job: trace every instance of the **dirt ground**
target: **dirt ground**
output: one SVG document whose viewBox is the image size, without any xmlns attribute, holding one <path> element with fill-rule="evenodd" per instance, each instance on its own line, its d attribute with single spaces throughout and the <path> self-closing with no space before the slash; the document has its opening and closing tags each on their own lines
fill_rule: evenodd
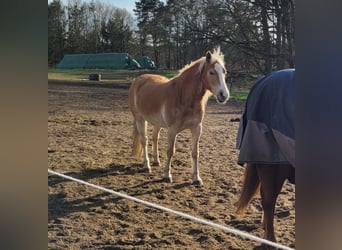
<svg viewBox="0 0 342 250">
<path fill-rule="evenodd" d="M 244 104 L 229 101 L 224 105 L 217 104 L 214 98 L 209 100 L 203 123 L 203 131 L 200 142 L 200 155 L 199 159 L 200 173 L 204 185 L 200 187 L 192 185 L 190 152 L 191 144 L 190 131 L 184 131 L 177 136 L 176 151 L 172 164 L 173 183 L 161 182 L 166 155 L 166 131 L 161 131 L 159 146 L 162 167 L 152 167 L 152 173 L 146 173 L 142 167 L 142 162 L 131 157 L 132 116 L 128 108 L 128 85 L 121 84 L 73 83 L 50 81 L 48 87 L 48 166 L 53 170 L 120 192 L 229 227 L 235 228 L 263 238 L 261 216 L 262 212 L 259 197 L 253 200 L 244 218 L 236 218 L 233 203 L 238 199 L 244 168 L 236 164 L 238 152 L 235 148 L 235 141 L 239 122 L 230 121 L 240 117 Z M 260 243 L 244 239 L 238 236 L 131 201 L 49 174 L 48 181 L 48 249 L 236 249 L 261 249 Z M 295 247 L 295 187 L 286 182 L 277 201 L 275 221 L 276 236 L 280 244 Z"/>
</svg>

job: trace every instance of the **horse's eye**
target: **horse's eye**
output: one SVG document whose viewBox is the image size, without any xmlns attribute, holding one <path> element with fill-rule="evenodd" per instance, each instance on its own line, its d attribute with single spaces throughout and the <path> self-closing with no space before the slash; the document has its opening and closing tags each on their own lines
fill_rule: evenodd
<svg viewBox="0 0 342 250">
<path fill-rule="evenodd" d="M 211 74 L 209 75 L 214 75 L 214 72 L 212 71 L 208 72 Z"/>
</svg>

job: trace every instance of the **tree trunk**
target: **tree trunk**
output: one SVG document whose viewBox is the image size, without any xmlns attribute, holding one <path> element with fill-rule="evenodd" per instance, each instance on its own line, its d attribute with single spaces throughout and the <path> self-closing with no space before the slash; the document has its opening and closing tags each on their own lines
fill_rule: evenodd
<svg viewBox="0 0 342 250">
<path fill-rule="evenodd" d="M 267 14 L 268 1 L 266 0 L 261 0 L 261 19 L 263 34 L 263 46 L 265 63 L 264 68 L 265 66 L 265 73 L 270 73 L 272 70 L 272 57 L 271 59 L 272 54 L 271 49 L 271 45 L 269 29 Z"/>
</svg>

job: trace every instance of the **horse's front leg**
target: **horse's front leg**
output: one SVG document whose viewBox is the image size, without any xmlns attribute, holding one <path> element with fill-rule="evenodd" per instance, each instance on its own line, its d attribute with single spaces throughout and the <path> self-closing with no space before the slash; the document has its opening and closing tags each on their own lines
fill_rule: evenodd
<svg viewBox="0 0 342 250">
<path fill-rule="evenodd" d="M 171 128 L 169 128 L 168 131 L 168 142 L 167 157 L 167 161 L 164 170 L 163 181 L 170 182 L 171 184 L 172 180 L 171 169 L 171 164 L 172 156 L 174 155 L 175 151 L 175 141 L 177 133 L 178 132 Z"/>
<path fill-rule="evenodd" d="M 193 184 L 198 185 L 203 185 L 203 183 L 199 175 L 198 163 L 199 145 L 199 140 L 201 135 L 202 129 L 202 124 L 200 123 L 199 125 L 191 129 L 192 137 L 192 153 L 193 169 L 192 176 L 193 180 Z"/>
<path fill-rule="evenodd" d="M 159 154 L 158 147 L 159 133 L 161 128 L 155 126 L 153 129 L 153 155 L 154 159 L 153 164 L 155 166 L 160 166 Z"/>
</svg>

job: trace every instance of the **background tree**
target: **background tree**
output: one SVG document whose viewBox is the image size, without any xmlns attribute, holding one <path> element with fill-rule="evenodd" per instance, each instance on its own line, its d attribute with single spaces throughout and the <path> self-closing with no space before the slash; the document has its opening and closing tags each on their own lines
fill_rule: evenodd
<svg viewBox="0 0 342 250">
<path fill-rule="evenodd" d="M 115 9 L 112 14 L 111 18 L 107 22 L 103 21 L 101 25 L 101 29 L 102 45 L 103 52 L 129 52 L 129 43 L 132 39 L 132 32 L 130 29 L 129 23 L 131 20 L 129 14 L 126 10 L 122 9 Z"/>
<path fill-rule="evenodd" d="M 67 40 L 67 53 L 85 53 L 87 48 L 86 41 L 86 26 L 87 22 L 86 11 L 86 5 L 79 0 L 69 0 L 67 8 L 68 21 Z"/>
<path fill-rule="evenodd" d="M 265 74 L 271 71 L 289 67 L 295 67 L 295 59 L 294 20 L 295 4 L 294 0 L 168 0 L 164 3 L 160 0 L 137 0 L 134 12 L 137 19 L 137 26 L 134 25 L 133 17 L 127 10 L 121 9 L 107 3 L 103 3 L 98 0 L 87 3 L 80 0 L 70 0 L 65 8 L 59 0 L 55 0 L 48 5 L 49 39 L 49 65 L 55 65 L 65 53 L 128 52 L 134 57 L 145 55 L 150 56 L 156 63 L 157 67 L 179 69 L 192 60 L 201 56 L 208 50 L 219 45 L 225 54 L 227 67 L 230 71 L 245 74 Z"/>
<path fill-rule="evenodd" d="M 69 0 L 66 6 L 63 6 L 61 0 L 55 0 L 48 4 L 48 28 L 49 42 L 48 61 L 50 66 L 54 66 L 63 58 L 64 54 L 110 52 L 127 52 L 136 54 L 137 46 L 133 36 L 133 17 L 127 10 L 119 8 L 107 3 L 103 3 L 98 0 L 87 3 L 80 0 Z"/>
<path fill-rule="evenodd" d="M 48 7 L 48 61 L 49 65 L 53 65 L 60 61 L 63 57 L 65 49 L 66 22 L 65 9 L 62 5 L 61 0 L 54 0 Z"/>
<path fill-rule="evenodd" d="M 164 27 L 160 21 L 162 20 L 164 14 L 164 4 L 159 0 L 142 0 L 136 3 L 136 7 L 134 11 L 137 16 L 138 26 L 139 29 L 138 32 L 140 40 L 140 51 L 141 55 L 145 55 L 147 49 L 153 47 L 153 56 L 155 61 L 157 65 L 159 65 L 160 47 L 161 46 L 160 42 L 162 39 L 162 31 Z"/>
</svg>

